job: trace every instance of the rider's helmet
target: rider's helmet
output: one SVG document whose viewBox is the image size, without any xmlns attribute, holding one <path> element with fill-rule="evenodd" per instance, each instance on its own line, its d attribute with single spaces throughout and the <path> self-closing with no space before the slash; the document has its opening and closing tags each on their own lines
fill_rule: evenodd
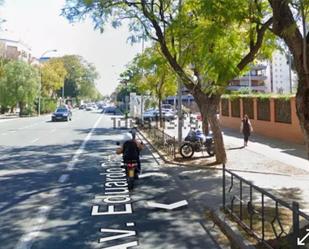
<svg viewBox="0 0 309 249">
<path fill-rule="evenodd" d="M 132 134 L 130 132 L 126 132 L 128 133 L 123 134 L 123 139 L 121 140 L 127 141 L 132 139 Z"/>
<path fill-rule="evenodd" d="M 132 139 L 135 139 L 136 137 L 136 129 L 134 128 L 130 130 L 131 136 L 132 134 Z"/>
</svg>

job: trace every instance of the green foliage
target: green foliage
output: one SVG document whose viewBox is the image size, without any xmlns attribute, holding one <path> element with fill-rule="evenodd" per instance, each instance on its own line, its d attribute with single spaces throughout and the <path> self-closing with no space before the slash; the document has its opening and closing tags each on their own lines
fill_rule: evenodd
<svg viewBox="0 0 309 249">
<path fill-rule="evenodd" d="M 66 72 L 67 72 L 64 83 L 64 93 L 65 97 L 74 97 L 89 98 L 91 99 L 96 97 L 98 93 L 95 86 L 95 80 L 99 77 L 95 67 L 91 64 L 86 61 L 81 57 L 76 55 L 67 55 L 61 58 L 63 62 Z M 61 90 L 57 93 L 61 96 Z"/>
<path fill-rule="evenodd" d="M 0 106 L 6 106 L 13 107 L 19 104 L 21 110 L 28 105 L 31 106 L 38 95 L 39 87 L 39 75 L 38 70 L 34 68 L 30 65 L 25 62 L 21 61 L 11 61 L 4 65 L 3 70 L 3 77 L 0 78 Z"/>
<path fill-rule="evenodd" d="M 95 27 L 102 30 L 105 24 L 110 20 L 117 28 L 125 20 L 129 20 L 132 35 L 131 40 L 137 41 L 145 35 L 160 43 L 161 47 L 166 46 L 170 54 L 182 68 L 185 73 L 187 81 L 182 82 L 186 85 L 190 79 L 201 87 L 205 93 L 222 93 L 230 80 L 242 73 L 244 66 L 253 60 L 242 61 L 250 51 L 257 39 L 257 31 L 265 20 L 265 15 L 270 12 L 269 6 L 262 1 L 235 0 L 223 1 L 212 1 L 192 0 L 180 1 L 183 5 L 179 6 L 180 0 L 147 1 L 139 3 L 122 1 L 117 2 L 110 0 L 98 1 L 67 0 L 63 13 L 70 21 L 80 20 L 90 15 L 94 21 Z M 264 58 L 270 55 L 273 48 L 273 36 L 267 32 L 265 45 L 261 49 L 259 54 L 254 54 L 253 58 L 260 56 Z M 155 28 L 155 23 L 161 28 L 162 38 Z M 175 65 L 171 65 L 178 75 L 183 73 L 176 69 Z M 200 81 L 196 82 L 193 77 L 198 74 Z M 169 58 L 169 63 L 172 64 L 173 59 Z M 244 65 L 239 68 L 240 62 Z"/>
<path fill-rule="evenodd" d="M 175 95 L 177 88 L 177 79 L 175 74 L 170 67 L 166 60 L 159 51 L 159 48 L 156 46 L 152 46 L 154 47 L 147 48 L 142 55 L 138 55 L 135 59 L 136 67 L 140 68 L 141 72 L 136 83 L 139 89 L 145 93 L 149 92 L 158 99 L 162 99 L 168 96 Z"/>
<path fill-rule="evenodd" d="M 45 96 L 50 97 L 55 95 L 56 91 L 62 88 L 63 87 L 65 78 L 67 74 L 67 72 L 64 66 L 64 63 L 61 58 L 53 58 L 44 63 L 41 69 L 40 70 L 42 81 L 41 92 L 42 96 Z"/>
<path fill-rule="evenodd" d="M 50 113 L 54 111 L 57 107 L 57 100 L 50 98 L 42 98 L 41 101 L 41 113 Z"/>
</svg>

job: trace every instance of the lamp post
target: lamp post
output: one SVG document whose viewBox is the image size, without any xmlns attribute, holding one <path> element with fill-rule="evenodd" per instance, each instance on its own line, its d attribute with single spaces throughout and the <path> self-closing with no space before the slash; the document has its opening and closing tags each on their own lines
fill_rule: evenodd
<svg viewBox="0 0 309 249">
<path fill-rule="evenodd" d="M 42 76 L 41 67 L 39 70 L 40 75 L 39 90 L 38 106 L 38 116 L 40 116 L 41 100 L 41 94 L 42 80 Z M 57 52 L 57 50 L 55 49 L 51 50 L 47 50 L 43 53 L 42 54 L 39 58 L 40 59 L 45 55 L 50 52 Z"/>
</svg>

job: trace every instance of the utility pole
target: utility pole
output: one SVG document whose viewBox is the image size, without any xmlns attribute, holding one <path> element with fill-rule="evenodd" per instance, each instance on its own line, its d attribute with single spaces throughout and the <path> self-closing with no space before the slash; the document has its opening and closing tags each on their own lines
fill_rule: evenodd
<svg viewBox="0 0 309 249">
<path fill-rule="evenodd" d="M 140 110 L 141 116 L 141 125 L 143 128 L 144 122 L 143 114 L 144 110 L 144 106 L 143 93 L 141 93 L 141 112 Z M 144 33 L 143 31 L 142 44 L 142 55 L 144 51 Z M 142 77 L 144 77 L 144 72 L 142 68 Z"/>
<path fill-rule="evenodd" d="M 38 116 L 40 116 L 41 110 L 41 98 L 42 82 L 42 73 L 41 66 L 40 64 L 39 70 L 40 80 L 39 85 L 39 89 L 38 104 Z M 55 49 L 51 49 L 53 50 L 46 50 L 39 58 L 39 59 L 43 58 L 44 55 L 50 52 L 57 52 L 57 50 Z"/>
<path fill-rule="evenodd" d="M 289 50 L 288 52 L 288 57 L 289 71 L 289 79 L 290 93 L 292 93 L 292 80 L 291 65 L 291 54 Z"/>
<path fill-rule="evenodd" d="M 182 78 L 178 77 L 178 89 L 177 94 L 178 106 L 177 107 L 178 111 L 178 139 L 179 145 L 182 141 L 182 124 L 183 120 L 182 113 L 182 84 L 181 79 Z M 178 63 L 180 63 L 181 55 L 181 40 L 179 36 L 179 52 Z M 180 16 L 182 5 L 182 0 L 179 0 L 179 14 Z"/>
</svg>

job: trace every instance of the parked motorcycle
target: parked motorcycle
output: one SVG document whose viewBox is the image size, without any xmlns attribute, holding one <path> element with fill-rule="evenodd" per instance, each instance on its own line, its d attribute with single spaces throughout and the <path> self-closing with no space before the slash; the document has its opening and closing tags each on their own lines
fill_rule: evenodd
<svg viewBox="0 0 309 249">
<path fill-rule="evenodd" d="M 183 158 L 190 158 L 193 156 L 194 152 L 199 152 L 205 150 L 206 150 L 209 156 L 213 156 L 215 154 L 214 145 L 214 141 L 212 136 L 205 136 L 202 131 L 193 129 L 191 129 L 185 138 L 183 143 L 180 148 L 180 154 L 181 154 Z"/>
</svg>

